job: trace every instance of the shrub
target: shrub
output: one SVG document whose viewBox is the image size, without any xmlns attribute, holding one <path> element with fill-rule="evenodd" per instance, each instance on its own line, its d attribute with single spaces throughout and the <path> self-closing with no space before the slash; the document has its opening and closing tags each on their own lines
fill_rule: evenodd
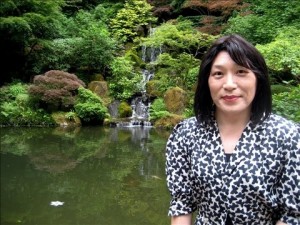
<svg viewBox="0 0 300 225">
<path fill-rule="evenodd" d="M 107 117 L 108 113 L 107 109 L 104 105 L 100 97 L 95 94 L 91 91 L 82 87 L 79 87 L 78 92 L 78 94 L 76 102 L 74 106 L 75 111 L 78 116 L 82 121 L 83 124 L 88 124 L 99 125 L 103 124 L 104 119 Z"/>
<path fill-rule="evenodd" d="M 142 81 L 142 76 L 141 72 L 136 72 L 134 69 L 134 62 L 129 59 L 125 57 L 116 57 L 113 61 L 110 66 L 111 67 L 112 75 L 110 78 L 109 84 L 109 88 L 111 96 L 119 100 L 125 100 L 129 99 L 132 95 L 140 91 L 141 90 L 140 85 Z"/>
<path fill-rule="evenodd" d="M 167 109 L 163 99 L 161 98 L 156 98 L 152 104 L 151 103 L 150 110 L 150 119 L 152 122 L 164 117 L 169 116 L 170 114 Z"/>
<path fill-rule="evenodd" d="M 41 107 L 42 107 L 51 111 L 55 111 L 72 108 L 74 104 L 77 93 L 77 89 L 82 86 L 85 86 L 84 82 L 79 79 L 76 75 L 68 73 L 63 71 L 55 70 L 51 70 L 42 75 L 38 75 L 34 77 L 33 85 L 29 86 L 29 93 L 35 98 L 41 101 Z"/>
<path fill-rule="evenodd" d="M 28 85 L 20 83 L 16 83 L 18 84 L 14 84 L 2 87 L 0 90 L 1 97 L 0 104 L 1 113 L 0 114 L 0 124 L 4 125 L 13 126 L 27 126 L 48 125 L 53 125 L 54 123 L 50 115 L 46 113 L 43 109 L 36 109 L 34 103 L 28 94 Z"/>
</svg>

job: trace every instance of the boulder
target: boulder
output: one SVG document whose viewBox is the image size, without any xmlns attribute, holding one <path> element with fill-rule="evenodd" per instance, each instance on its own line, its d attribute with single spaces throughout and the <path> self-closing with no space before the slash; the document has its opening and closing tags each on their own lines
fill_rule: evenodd
<svg viewBox="0 0 300 225">
<path fill-rule="evenodd" d="M 164 100 L 167 110 L 173 114 L 182 115 L 186 107 L 188 102 L 187 93 L 182 89 L 178 87 L 174 87 L 167 90 L 164 96 Z"/>
<path fill-rule="evenodd" d="M 108 85 L 106 81 L 93 81 L 88 84 L 88 89 L 95 93 L 102 98 L 106 98 L 108 95 Z"/>
</svg>

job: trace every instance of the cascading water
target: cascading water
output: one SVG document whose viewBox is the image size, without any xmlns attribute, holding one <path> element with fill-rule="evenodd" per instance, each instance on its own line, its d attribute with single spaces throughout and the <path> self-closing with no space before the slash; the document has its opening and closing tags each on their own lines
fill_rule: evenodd
<svg viewBox="0 0 300 225">
<path fill-rule="evenodd" d="M 146 69 L 142 70 L 143 79 L 141 82 L 141 91 L 137 96 L 132 99 L 131 104 L 132 112 L 131 121 L 127 124 L 117 124 L 120 126 L 144 126 L 148 127 L 152 125 L 151 124 L 149 120 L 150 115 L 149 114 L 150 105 L 151 105 L 150 101 L 146 93 L 146 83 L 151 79 L 154 77 L 154 71 L 150 71 Z M 146 63 L 150 63 L 154 62 L 157 58 L 160 53 L 161 55 L 161 49 L 159 48 L 150 47 L 142 46 L 142 60 Z M 149 34 L 150 36 L 155 32 L 155 28 L 150 28 Z"/>
</svg>

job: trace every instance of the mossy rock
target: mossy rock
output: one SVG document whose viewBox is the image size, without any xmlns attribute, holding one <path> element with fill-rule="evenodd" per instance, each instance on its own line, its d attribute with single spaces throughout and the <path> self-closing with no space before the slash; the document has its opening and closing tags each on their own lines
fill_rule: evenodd
<svg viewBox="0 0 300 225">
<path fill-rule="evenodd" d="M 188 99 L 186 91 L 178 87 L 174 87 L 167 90 L 164 96 L 164 100 L 166 107 L 168 111 L 175 114 L 182 115 L 188 103 Z"/>
<path fill-rule="evenodd" d="M 132 115 L 132 109 L 130 105 L 126 102 L 121 102 L 118 108 L 118 112 L 120 113 L 118 113 L 120 118 L 124 118 L 129 117 Z"/>
<path fill-rule="evenodd" d="M 88 89 L 92 91 L 94 93 L 98 95 L 102 100 L 105 106 L 108 106 L 110 102 L 111 104 L 111 98 L 110 100 L 109 94 L 108 83 L 105 81 L 93 81 L 88 84 Z"/>
<path fill-rule="evenodd" d="M 102 74 L 94 74 L 93 76 L 93 80 L 96 81 L 105 81 L 105 80 Z"/>
<path fill-rule="evenodd" d="M 184 119 L 184 117 L 180 115 L 172 114 L 170 115 L 169 115 L 165 117 L 159 119 L 154 123 L 154 127 L 157 128 L 171 129 L 177 124 Z"/>
<path fill-rule="evenodd" d="M 93 81 L 88 84 L 88 89 L 95 93 L 102 98 L 103 97 L 107 97 L 108 95 L 108 85 L 106 81 Z"/>
<path fill-rule="evenodd" d="M 57 125 L 61 127 L 76 127 L 81 126 L 81 122 L 80 118 L 75 114 L 77 113 L 71 113 L 72 116 L 70 116 L 70 112 L 55 112 L 51 114 L 51 116 Z"/>
</svg>

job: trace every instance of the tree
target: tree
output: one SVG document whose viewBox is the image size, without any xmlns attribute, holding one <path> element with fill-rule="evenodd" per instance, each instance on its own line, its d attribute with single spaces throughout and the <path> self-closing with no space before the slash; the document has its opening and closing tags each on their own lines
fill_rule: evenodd
<svg viewBox="0 0 300 225">
<path fill-rule="evenodd" d="M 1 66 L 4 76 L 2 82 L 10 82 L 14 78 L 22 79 L 24 81 L 30 81 L 31 65 L 27 60 L 38 50 L 43 49 L 43 40 L 51 40 L 61 35 L 63 28 L 62 21 L 66 18 L 60 13 L 60 8 L 64 2 L 63 0 L 29 0 L 25 1 L 13 0 L 5 0 L 0 2 L 0 46 Z"/>
<path fill-rule="evenodd" d="M 165 90 L 170 87 L 174 87 L 178 86 L 186 90 L 191 90 L 193 86 L 196 82 L 198 69 L 200 62 L 191 55 L 185 53 L 179 54 L 176 58 L 166 53 L 164 53 L 159 56 L 157 61 L 155 62 L 156 68 L 157 73 L 154 79 L 159 79 L 163 86 Z"/>
<path fill-rule="evenodd" d="M 134 69 L 134 63 L 130 60 L 127 58 L 123 56 L 124 57 L 119 57 L 115 58 L 111 64 L 112 77 L 110 77 L 109 83 L 110 91 L 111 95 L 115 98 L 121 100 L 127 100 L 137 92 L 141 90 L 140 89 L 139 83 L 140 84 L 142 80 L 141 72 L 136 72 Z"/>
<path fill-rule="evenodd" d="M 208 46 L 210 45 L 215 38 L 214 36 L 203 33 L 198 31 L 192 27 L 192 22 L 186 20 L 178 22 L 166 22 L 155 28 L 155 30 L 152 35 L 141 39 L 141 45 L 152 47 L 158 47 L 162 48 L 163 52 L 168 52 L 166 53 L 177 55 L 183 51 L 193 55 L 195 57 L 200 57 Z"/>
<path fill-rule="evenodd" d="M 271 42 L 277 36 L 281 29 L 287 26 L 292 26 L 300 28 L 300 6 L 298 0 L 289 0 L 291 1 L 279 0 L 275 1 L 271 0 L 248 0 L 250 5 L 235 16 L 229 19 L 227 28 L 223 33 L 237 33 L 243 36 L 254 44 L 265 44 Z"/>
<path fill-rule="evenodd" d="M 119 10 L 115 18 L 111 20 L 111 28 L 113 33 L 117 40 L 121 42 L 131 41 L 138 36 L 138 30 L 140 27 L 148 25 L 148 24 L 156 21 L 151 12 L 152 6 L 144 0 L 126 0 L 125 4 L 123 9 Z"/>
<path fill-rule="evenodd" d="M 280 74 L 280 81 L 286 80 L 286 77 L 289 77 L 289 74 L 293 76 L 295 80 L 300 80 L 300 46 L 294 43 L 300 43 L 300 31 L 295 27 L 287 27 L 284 29 L 282 29 L 276 38 L 271 42 L 267 44 L 263 45 L 257 45 L 258 50 L 264 55 L 267 64 L 271 71 L 275 71 Z"/>
</svg>

